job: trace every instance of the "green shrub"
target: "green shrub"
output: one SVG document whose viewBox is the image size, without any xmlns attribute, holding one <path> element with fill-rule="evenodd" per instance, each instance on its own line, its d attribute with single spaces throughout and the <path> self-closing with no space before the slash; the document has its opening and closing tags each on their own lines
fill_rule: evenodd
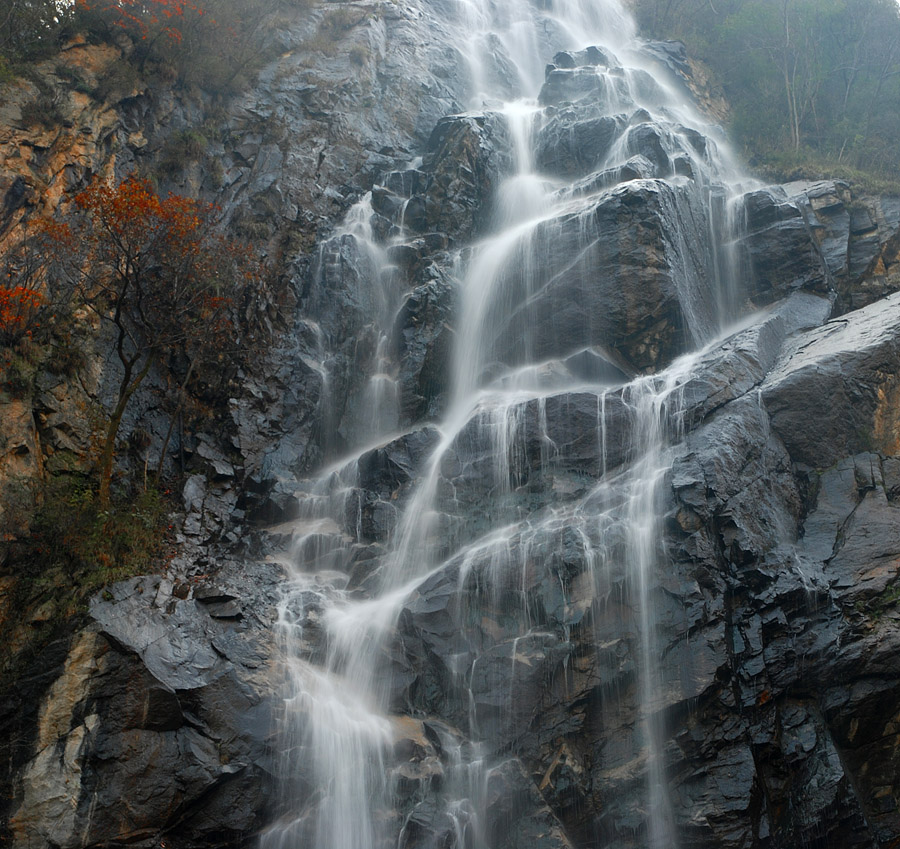
<svg viewBox="0 0 900 849">
<path fill-rule="evenodd" d="M 16 76 L 15 72 L 6 59 L 1 53 L 0 55 L 0 85 L 2 85 L 12 81 Z"/>
<path fill-rule="evenodd" d="M 100 102 L 116 102 L 134 93 L 142 84 L 142 77 L 138 70 L 126 60 L 123 59 L 110 64 L 103 75 L 99 78 L 98 83 L 93 92 L 94 97 Z"/>
<path fill-rule="evenodd" d="M 79 475 L 61 474 L 51 478 L 43 494 L 43 502 L 31 524 L 29 539 L 2 542 L 6 576 L 14 580 L 7 584 L 6 610 L 16 612 L 0 620 L 0 686 L 24 673 L 30 660 L 52 641 L 67 636 L 87 612 L 88 599 L 112 582 L 161 569 L 170 555 L 168 513 L 170 506 L 158 491 L 149 490 L 116 499 L 107 511 L 99 511 L 92 483 Z"/>
<path fill-rule="evenodd" d="M 363 44 L 355 44 L 348 50 L 348 57 L 351 62 L 359 66 L 364 66 L 370 55 L 369 48 Z"/>
<path fill-rule="evenodd" d="M 25 355 L 21 351 L 8 348 L 0 348 L 0 391 L 8 396 L 14 398 L 25 398 L 31 395 L 34 387 L 36 368 L 30 357 Z"/>
<path fill-rule="evenodd" d="M 319 33 L 336 37 L 345 32 L 360 22 L 360 18 L 359 13 L 347 7 L 342 6 L 329 11 L 323 18 L 319 26 Z"/>
<path fill-rule="evenodd" d="M 70 335 L 66 335 L 55 341 L 50 350 L 49 355 L 44 363 L 44 368 L 51 374 L 68 377 L 73 377 L 85 368 L 87 361 L 85 351 L 75 343 Z"/>
<path fill-rule="evenodd" d="M 204 154 L 208 145 L 208 140 L 200 131 L 192 129 L 176 132 L 168 139 L 161 151 L 158 169 L 161 175 L 172 178 L 176 177 L 181 174 L 186 163 L 198 161 Z"/>
<path fill-rule="evenodd" d="M 55 73 L 58 78 L 65 83 L 73 90 L 85 94 L 93 96 L 95 92 L 95 88 L 88 84 L 81 70 L 76 67 L 62 63 L 58 63 L 55 68 Z"/>
<path fill-rule="evenodd" d="M 171 506 L 160 492 L 153 488 L 115 497 L 105 511 L 100 508 L 92 481 L 77 475 L 58 475 L 50 481 L 44 495 L 44 501 L 32 524 L 31 538 L 26 545 L 24 560 L 36 595 L 47 593 L 72 600 L 73 614 L 96 592 L 107 584 L 133 576 L 158 570 L 165 562 L 168 551 L 168 516 Z"/>
<path fill-rule="evenodd" d="M 48 130 L 54 129 L 60 125 L 64 118 L 58 94 L 53 92 L 47 85 L 43 84 L 38 87 L 38 92 L 33 98 L 22 105 L 21 110 L 21 121 L 24 126 L 31 127 L 42 127 Z"/>
<path fill-rule="evenodd" d="M 225 171 L 220 159 L 214 158 L 208 162 L 207 170 L 210 184 L 213 189 L 217 191 L 223 187 L 225 178 Z"/>
</svg>

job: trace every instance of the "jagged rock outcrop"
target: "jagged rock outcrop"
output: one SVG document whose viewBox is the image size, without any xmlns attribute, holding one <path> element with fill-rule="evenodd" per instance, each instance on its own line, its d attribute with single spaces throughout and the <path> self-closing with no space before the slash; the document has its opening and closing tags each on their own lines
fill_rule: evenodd
<svg viewBox="0 0 900 849">
<path fill-rule="evenodd" d="M 45 693 L 30 747 L 35 754 L 20 773 L 8 827 L 14 845 L 26 847 L 73 847 L 111 841 L 148 846 L 172 831 L 178 834 L 179 845 L 202 847 L 237 841 L 265 825 L 260 815 L 275 779 L 267 741 L 272 727 L 274 652 L 268 610 L 275 597 L 277 570 L 256 571 L 251 581 L 235 567 L 222 569 L 214 580 L 189 582 L 161 577 L 139 578 L 116 585 L 92 601 L 92 623 L 74 638 L 57 677 Z"/>
<path fill-rule="evenodd" d="M 831 294 L 837 298 L 836 311 L 842 312 L 863 306 L 897 290 L 891 268 L 894 263 L 893 235 L 900 212 L 895 198 L 853 198 L 846 184 L 829 181 L 794 183 L 752 191 L 745 196 L 742 206 L 747 231 L 740 244 L 741 260 L 751 273 L 752 285 L 751 298 L 757 303 L 767 303 L 797 289 Z"/>
<path fill-rule="evenodd" d="M 422 166 L 425 178 L 421 187 L 415 185 L 402 211 L 402 222 L 416 233 L 442 232 L 456 240 L 470 240 L 490 221 L 493 199 L 499 184 L 500 175 L 509 168 L 506 151 L 509 145 L 502 120 L 489 115 L 445 117 L 436 125 L 428 144 Z"/>
<path fill-rule="evenodd" d="M 691 339 L 712 321 L 709 309 L 716 304 L 708 282 L 709 258 L 685 248 L 692 243 L 685 237 L 703 226 L 703 212 L 693 205 L 691 197 L 659 181 L 630 181 L 602 196 L 595 206 L 540 225 L 522 251 L 544 260 L 530 276 L 522 276 L 518 264 L 511 263 L 510 296 L 523 305 L 507 316 L 497 316 L 494 346 L 496 359 L 507 365 L 517 365 L 527 354 L 539 360 L 558 358 L 601 343 L 610 346 L 634 371 L 653 370 L 691 347 Z M 566 266 L 564 276 L 555 271 Z"/>
<path fill-rule="evenodd" d="M 651 707 L 664 718 L 676 821 L 691 846 L 787 845 L 814 830 L 874 847 L 891 831 L 895 808 L 878 801 L 891 781 L 884 769 L 892 738 L 873 728 L 859 743 L 853 739 L 864 725 L 889 726 L 893 713 L 874 720 L 874 705 L 888 703 L 895 688 L 893 584 L 897 579 L 892 448 L 864 452 L 862 428 L 876 429 L 896 403 L 883 400 L 900 364 L 896 343 L 900 301 L 895 297 L 792 338 L 773 363 L 786 335 L 780 315 L 707 354 L 705 386 L 738 384 L 733 394 L 701 412 L 677 454 L 670 477 L 667 544 L 674 555 L 672 570 L 654 574 L 651 592 L 666 600 L 660 611 L 658 658 L 663 700 Z M 614 546 L 615 525 L 588 542 L 579 529 L 577 496 L 572 507 L 541 519 L 533 514 L 511 538 L 464 560 L 454 562 L 416 589 L 399 622 L 403 664 L 396 699 L 402 704 L 464 723 L 471 709 L 481 733 L 525 762 L 570 836 L 597 834 L 610 845 L 632 845 L 622 837 L 635 827 L 633 805 L 644 775 L 633 716 L 639 711 L 634 674 L 639 652 L 633 616 L 637 590 L 622 563 L 614 559 L 599 572 L 595 546 Z M 850 416 L 838 389 L 859 381 L 862 401 Z M 809 368 L 810 391 L 790 393 L 786 382 Z M 455 675 L 461 654 L 475 660 L 471 679 Z M 735 354 L 756 372 L 742 386 Z"/>
</svg>

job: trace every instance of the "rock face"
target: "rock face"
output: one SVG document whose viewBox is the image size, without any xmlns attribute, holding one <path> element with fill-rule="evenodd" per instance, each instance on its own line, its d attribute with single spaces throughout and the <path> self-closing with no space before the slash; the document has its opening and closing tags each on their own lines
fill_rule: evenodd
<svg viewBox="0 0 900 849">
<path fill-rule="evenodd" d="M 703 213 L 693 205 L 691 196 L 656 180 L 632 180 L 610 192 L 590 208 L 538 226 L 521 250 L 525 258 L 512 257 L 506 296 L 522 300 L 521 308 L 491 322 L 495 328 L 494 357 L 508 367 L 530 359 L 555 359 L 603 343 L 619 353 L 632 370 L 651 370 L 681 354 L 711 325 L 715 301 L 707 282 L 708 258 L 685 250 L 684 235 L 703 225 Z M 565 276 L 557 273 L 559 267 L 568 267 Z M 522 275 L 522 265 L 533 272 Z"/>
<path fill-rule="evenodd" d="M 897 405 L 886 400 L 900 363 L 896 341 L 900 302 L 895 296 L 786 342 L 782 316 L 709 352 L 696 381 L 706 387 L 708 402 L 687 387 L 700 412 L 677 451 L 668 480 L 666 545 L 672 561 L 652 579 L 651 594 L 661 599 L 654 648 L 662 692 L 653 706 L 665 728 L 665 756 L 675 822 L 685 846 L 791 845 L 815 832 L 852 845 L 881 845 L 896 833 L 893 793 L 891 758 L 893 709 L 874 716 L 896 693 L 894 582 L 898 577 L 892 474 L 895 462 L 888 443 L 867 444 L 859 425 L 889 435 L 884 419 Z M 574 845 L 641 845 L 634 806 L 644 778 L 635 667 L 639 656 L 634 618 L 637 589 L 620 561 L 599 570 L 598 550 L 614 544 L 615 524 L 595 539 L 586 538 L 579 516 L 592 496 L 571 487 L 572 506 L 530 516 L 506 538 L 455 561 L 417 588 L 398 623 L 403 669 L 396 703 L 476 727 L 499 750 L 519 756 Z M 839 386 L 858 385 L 863 396 L 851 417 L 840 396 Z M 563 453 L 539 473 L 555 481 L 566 465 Z M 470 679 L 458 676 L 461 654 L 475 660 Z M 803 372 L 811 384 L 792 394 L 787 381 Z M 738 384 L 729 399 L 708 392 L 722 384 Z M 754 364 L 746 383 L 736 363 Z M 615 407 L 610 407 L 608 427 L 615 431 Z M 879 338 L 888 326 L 893 343 Z"/>
<path fill-rule="evenodd" d="M 169 573 L 115 584 L 93 599 L 86 626 L 48 646 L 0 703 L 8 792 L 1 835 L 22 849 L 124 845 L 181 849 L 320 844 L 336 767 L 315 748 L 316 719 L 307 690 L 285 690 L 285 665 L 340 679 L 360 638 L 375 646 L 358 672 L 384 706 L 377 747 L 357 744 L 366 722 L 356 716 L 331 760 L 356 747 L 362 759 L 341 777 L 370 779 L 374 849 L 557 849 L 646 847 L 661 821 L 684 849 L 793 849 L 798 846 L 885 847 L 900 842 L 900 771 L 896 757 L 900 676 L 900 293 L 896 293 L 900 203 L 890 198 L 854 198 L 842 183 L 768 186 L 729 200 L 712 180 L 716 144 L 669 110 L 664 121 L 640 106 L 669 96 L 650 72 L 624 69 L 606 49 L 557 53 L 547 71 L 532 145 L 536 167 L 556 194 L 501 250 L 504 264 L 485 310 L 476 382 L 496 388 L 452 419 L 455 347 L 469 340 L 460 281 L 493 235 L 505 180 L 516 170 L 514 117 L 500 110 L 462 111 L 470 69 L 450 42 L 448 19 L 418 3 L 363 2 L 326 4 L 278 31 L 283 53 L 233 109 L 234 138 L 215 149 L 223 164 L 222 204 L 237 227 L 259 226 L 284 252 L 298 303 L 294 330 L 228 401 L 228 428 L 188 435 L 180 553 Z M 0 461 L 0 507 L 5 525 L 26 533 L 31 504 L 14 497 L 13 482 L 34 480 L 86 440 L 71 411 L 83 397 L 45 375 L 32 405 L 5 403 Z M 334 6 L 347 12 L 336 56 L 317 55 L 309 46 Z M 677 46 L 654 44 L 646 54 L 690 86 L 691 68 Z M 35 186 L 35 174 L 6 179 L 4 207 L 14 218 Z M 179 126 L 191 116 L 183 103 L 159 112 L 145 92 L 131 105 Z M 716 328 L 729 309 L 745 322 L 723 339 Z M 148 396 L 134 422 L 162 426 Z M 188 168 L 179 180 L 203 191 L 205 176 Z M 102 396 L 103 374 L 87 380 L 87 399 Z M 733 246 L 728 256 L 712 248 L 710 233 Z M 0 615 L 12 614 L 0 583 Z M 532 391 L 516 394 L 520 371 Z M 514 77 L 499 60 L 491 74 Z M 249 526 L 281 522 L 262 535 Z"/>
<path fill-rule="evenodd" d="M 3 486 L 0 513 L 0 525 L 8 534 L 16 536 L 28 533 L 31 517 L 35 509 L 37 489 L 41 476 L 43 460 L 38 433 L 28 405 L 20 400 L 11 400 L 0 409 L 0 417 L 4 423 L 0 461 L 0 480 Z"/>
<path fill-rule="evenodd" d="M 852 199 L 846 184 L 826 182 L 795 183 L 754 191 L 743 197 L 742 209 L 746 230 L 740 244 L 741 260 L 754 280 L 751 297 L 755 303 L 767 303 L 797 289 L 836 295 L 838 312 L 861 307 L 896 290 L 891 270 L 894 263 L 893 231 L 899 211 L 895 198 Z"/>
<path fill-rule="evenodd" d="M 92 624 L 74 639 L 61 669 L 44 696 L 31 749 L 35 754 L 20 774 L 8 828 L 13 843 L 24 847 L 81 846 L 112 841 L 149 846 L 158 834 L 176 830 L 180 846 L 224 845 L 262 827 L 260 814 L 273 781 L 267 739 L 272 727 L 273 647 L 269 620 L 259 619 L 273 602 L 277 575 L 259 570 L 252 578 L 225 570 L 211 583 L 176 583 L 159 577 L 136 579 L 117 585 L 92 602 Z"/>
</svg>

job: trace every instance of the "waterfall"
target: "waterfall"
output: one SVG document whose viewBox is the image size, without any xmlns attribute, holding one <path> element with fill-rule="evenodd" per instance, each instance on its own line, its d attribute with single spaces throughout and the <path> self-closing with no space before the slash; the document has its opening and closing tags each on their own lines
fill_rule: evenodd
<svg viewBox="0 0 900 849">
<path fill-rule="evenodd" d="M 447 400 L 437 425 L 405 431 L 390 336 L 403 295 L 393 251 L 408 242 L 406 202 L 389 233 L 374 231 L 374 197 L 364 197 L 317 261 L 322 294 L 312 308 L 327 311 L 327 274 L 341 275 L 350 253 L 367 272 L 355 282 L 367 321 L 369 369 L 344 412 L 325 417 L 345 455 L 301 485 L 298 519 L 272 532 L 292 540 L 283 558 L 288 575 L 280 608 L 287 683 L 277 745 L 283 784 L 291 789 L 282 817 L 262 835 L 262 849 L 367 849 L 424 846 L 495 849 L 501 839 L 495 813 L 498 781 L 509 779 L 508 754 L 528 732 L 527 693 L 537 669 L 568 669 L 570 634 L 590 622 L 597 656 L 582 663 L 632 685 L 637 709 L 636 749 L 620 756 L 644 785 L 642 810 L 634 813 L 636 841 L 654 849 L 677 847 L 677 817 L 666 784 L 663 682 L 659 675 L 658 571 L 664 566 L 662 495 L 685 412 L 681 397 L 700 353 L 735 318 L 740 305 L 730 198 L 740 175 L 713 129 L 636 39 L 632 21 L 615 0 L 435 0 L 433 14 L 445 17 L 466 62 L 469 114 L 500 128 L 508 164 L 491 200 L 491 215 L 471 242 L 451 252 L 446 271 L 459 293 Z M 438 681 L 407 688 L 406 621 L 433 615 L 437 591 L 452 621 L 439 623 L 446 652 Z M 367 501 L 366 475 L 398 443 L 411 463 L 384 499 Z M 621 222 L 625 213 L 648 216 L 639 229 L 658 241 L 637 244 Z M 420 750 L 414 776 L 402 759 L 405 748 Z M 618 267 L 634 282 L 619 290 Z M 400 787 L 415 787 L 400 804 Z"/>
</svg>

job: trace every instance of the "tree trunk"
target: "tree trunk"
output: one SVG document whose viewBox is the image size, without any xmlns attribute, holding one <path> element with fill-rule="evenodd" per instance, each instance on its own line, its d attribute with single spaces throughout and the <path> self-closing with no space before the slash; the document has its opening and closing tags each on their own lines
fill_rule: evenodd
<svg viewBox="0 0 900 849">
<path fill-rule="evenodd" d="M 796 59 L 791 63 L 791 56 L 792 40 L 788 7 L 790 2 L 785 0 L 783 7 L 783 18 L 784 38 L 782 54 L 782 67 L 789 118 L 791 137 L 791 143 L 794 150 L 799 150 L 800 144 L 800 137 L 798 113 L 796 97 Z"/>
<path fill-rule="evenodd" d="M 104 509 L 108 507 L 110 502 L 110 490 L 115 454 L 115 446 L 118 433 L 124 413 L 132 396 L 148 373 L 153 363 L 154 359 L 151 355 L 134 379 L 127 382 L 123 382 L 117 403 L 108 421 L 99 467 L 99 480 L 98 499 L 100 507 Z"/>
<path fill-rule="evenodd" d="M 191 361 L 187 374 L 179 389 L 178 403 L 171 417 L 165 438 L 161 449 L 159 462 L 155 476 L 155 481 L 158 485 L 162 475 L 166 453 L 175 424 L 181 413 L 184 402 L 184 393 L 187 385 L 193 372 L 195 363 Z"/>
</svg>

